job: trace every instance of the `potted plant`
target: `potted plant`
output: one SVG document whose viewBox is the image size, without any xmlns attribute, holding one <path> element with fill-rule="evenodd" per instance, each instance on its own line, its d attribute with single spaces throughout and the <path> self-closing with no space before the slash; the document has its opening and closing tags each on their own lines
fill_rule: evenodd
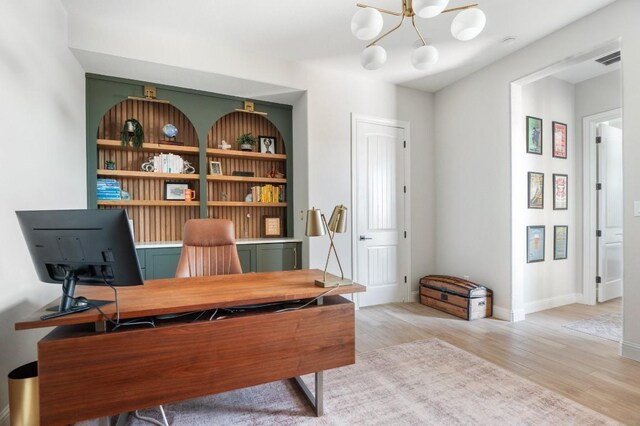
<svg viewBox="0 0 640 426">
<path fill-rule="evenodd" d="M 125 121 L 121 133 L 121 142 L 123 146 L 129 146 L 130 142 L 134 148 L 139 149 L 142 147 L 144 139 L 144 134 L 142 126 L 136 119 L 130 118 Z"/>
<path fill-rule="evenodd" d="M 236 140 L 237 143 L 242 151 L 253 151 L 253 146 L 257 144 L 257 138 L 253 137 L 251 132 L 247 133 L 244 133 L 239 136 Z"/>
</svg>

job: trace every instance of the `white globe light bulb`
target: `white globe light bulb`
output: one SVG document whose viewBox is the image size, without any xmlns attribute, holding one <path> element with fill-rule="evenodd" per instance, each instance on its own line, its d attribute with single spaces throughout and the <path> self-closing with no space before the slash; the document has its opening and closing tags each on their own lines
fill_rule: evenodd
<svg viewBox="0 0 640 426">
<path fill-rule="evenodd" d="M 361 64 L 365 69 L 370 70 L 375 70 L 379 68 L 384 65 L 387 59 L 387 54 L 385 49 L 380 46 L 375 45 L 365 49 L 361 54 Z"/>
<path fill-rule="evenodd" d="M 351 30 L 354 36 L 361 40 L 370 40 L 377 36 L 380 32 L 383 26 L 383 17 L 379 11 L 375 9 L 367 7 L 362 9 L 355 13 L 351 21 Z"/>
<path fill-rule="evenodd" d="M 439 56 L 439 51 L 434 47 L 429 45 L 427 46 L 422 46 L 414 50 L 412 54 L 411 60 L 414 67 L 419 70 L 425 70 L 431 65 L 435 64 L 438 60 Z"/>
<path fill-rule="evenodd" d="M 486 22 L 486 16 L 480 9 L 474 8 L 467 9 L 459 13 L 452 22 L 451 27 L 451 32 L 454 37 L 459 40 L 464 41 L 470 40 L 476 37 L 484 29 Z"/>
<path fill-rule="evenodd" d="M 422 18 L 431 18 L 436 16 L 440 14 L 447 7 L 449 0 L 413 0 L 412 5 L 413 10 L 416 15 Z"/>
</svg>

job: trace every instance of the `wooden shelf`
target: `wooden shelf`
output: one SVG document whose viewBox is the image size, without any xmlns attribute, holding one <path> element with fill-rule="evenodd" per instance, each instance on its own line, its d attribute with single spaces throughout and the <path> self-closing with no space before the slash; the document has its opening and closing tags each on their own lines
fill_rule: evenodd
<svg viewBox="0 0 640 426">
<path fill-rule="evenodd" d="M 287 180 L 286 178 L 253 177 L 237 176 L 215 175 L 207 175 L 207 181 L 216 181 L 239 182 L 252 182 L 259 183 L 282 184 L 286 184 Z"/>
<path fill-rule="evenodd" d="M 228 150 L 208 148 L 206 151 L 208 156 L 234 158 L 249 159 L 269 161 L 286 161 L 288 155 L 284 154 L 268 154 L 255 152 L 234 150 Z"/>
<path fill-rule="evenodd" d="M 182 201 L 158 200 L 98 200 L 96 205 L 103 206 L 170 206 L 174 207 L 187 206 L 197 206 L 201 205 L 199 201 L 188 201 L 190 202 Z"/>
<path fill-rule="evenodd" d="M 188 174 L 166 173 L 161 173 L 138 171 L 115 170 L 100 169 L 96 171 L 98 176 L 125 177 L 145 178 L 154 179 L 164 179 L 187 180 L 199 180 L 200 176 L 199 174 Z"/>
<path fill-rule="evenodd" d="M 287 207 L 287 202 L 279 203 L 273 203 L 253 202 L 231 201 L 209 201 L 206 206 L 213 207 Z"/>
<path fill-rule="evenodd" d="M 199 147 L 175 145 L 164 144 L 160 143 L 144 143 L 140 151 L 163 152 L 180 153 L 198 155 L 199 153 Z M 129 150 L 136 150 L 135 148 L 122 146 L 120 140 L 97 139 L 97 144 L 98 148 Z"/>
</svg>

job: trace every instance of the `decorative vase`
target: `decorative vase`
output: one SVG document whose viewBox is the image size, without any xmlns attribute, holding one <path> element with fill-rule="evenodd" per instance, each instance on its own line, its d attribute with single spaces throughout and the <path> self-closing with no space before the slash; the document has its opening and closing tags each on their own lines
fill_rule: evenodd
<svg viewBox="0 0 640 426">
<path fill-rule="evenodd" d="M 240 147 L 242 151 L 252 151 L 253 149 L 253 148 L 251 144 L 241 144 Z"/>
</svg>

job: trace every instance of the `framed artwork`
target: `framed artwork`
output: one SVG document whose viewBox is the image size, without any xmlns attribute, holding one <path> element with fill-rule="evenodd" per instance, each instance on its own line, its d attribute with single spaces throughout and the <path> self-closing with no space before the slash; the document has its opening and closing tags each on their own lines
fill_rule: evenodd
<svg viewBox="0 0 640 426">
<path fill-rule="evenodd" d="M 552 124 L 552 139 L 553 157 L 567 159 L 567 125 L 559 122 L 553 121 Z"/>
<path fill-rule="evenodd" d="M 554 260 L 560 260 L 567 259 L 568 233 L 568 226 L 564 225 L 560 225 L 558 226 L 554 226 Z"/>
<path fill-rule="evenodd" d="M 568 199 L 567 195 L 568 189 L 568 176 L 565 174 L 553 174 L 553 191 L 554 195 L 553 200 L 553 210 L 568 210 Z"/>
<path fill-rule="evenodd" d="M 535 172 L 528 172 L 528 208 L 533 209 L 544 209 L 544 174 Z"/>
<path fill-rule="evenodd" d="M 542 141 L 543 143 L 542 134 L 542 126 L 543 122 L 542 119 L 530 116 L 526 116 L 526 133 L 527 149 L 527 153 L 542 155 Z"/>
<path fill-rule="evenodd" d="M 185 182 L 170 182 L 164 181 L 164 200 L 185 201 L 185 191 L 189 188 L 189 184 Z"/>
<path fill-rule="evenodd" d="M 545 226 L 527 226 L 527 263 L 541 262 L 544 261 L 545 255 Z"/>
<path fill-rule="evenodd" d="M 221 163 L 217 161 L 210 161 L 210 174 L 221 175 L 222 175 L 222 170 Z"/>
<path fill-rule="evenodd" d="M 272 154 L 276 153 L 275 147 L 276 143 L 276 138 L 271 136 L 259 136 L 258 138 L 260 146 L 260 152 L 263 153 Z"/>
<path fill-rule="evenodd" d="M 263 237 L 283 237 L 282 226 L 282 221 L 280 217 L 276 216 L 263 216 L 262 225 L 262 231 Z"/>
</svg>

